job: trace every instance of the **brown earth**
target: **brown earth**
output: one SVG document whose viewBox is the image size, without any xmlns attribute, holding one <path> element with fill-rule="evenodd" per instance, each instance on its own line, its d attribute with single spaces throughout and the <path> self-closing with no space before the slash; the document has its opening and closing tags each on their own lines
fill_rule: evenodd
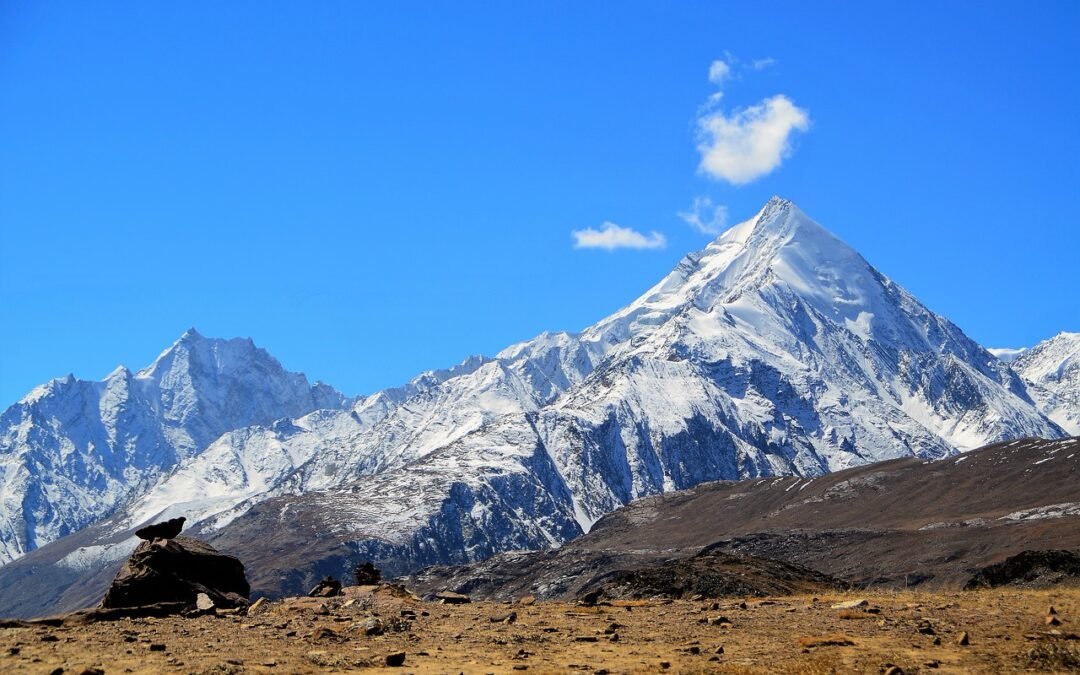
<svg viewBox="0 0 1080 675">
<path fill-rule="evenodd" d="M 836 578 L 857 587 L 960 590 L 983 568 L 1023 552 L 1052 549 L 1080 552 L 1080 438 L 1057 440 L 1029 439 L 996 444 L 955 457 L 932 462 L 909 458 L 870 464 L 814 478 L 782 477 L 702 484 L 692 489 L 644 498 L 602 517 L 587 534 L 554 551 L 505 553 L 468 566 L 427 568 L 410 576 L 405 583 L 422 594 L 443 587 L 499 601 L 529 592 L 545 599 L 574 599 L 614 572 L 668 566 L 709 551 L 781 561 Z"/>
<path fill-rule="evenodd" d="M 386 586 L 345 588 L 345 596 L 330 599 L 292 598 L 255 607 L 248 615 L 126 619 L 93 623 L 72 619 L 60 625 L 22 622 L 0 623 L 0 671 L 6 673 L 97 672 L 245 673 L 304 673 L 387 667 L 387 656 L 404 653 L 403 671 L 420 673 L 557 672 L 884 673 L 894 666 L 906 673 L 1067 672 L 1080 669 L 1080 589 L 1000 589 L 965 592 L 898 592 L 720 600 L 618 601 L 593 607 L 561 602 L 476 603 L 449 605 L 426 602 Z M 834 609 L 833 604 L 867 599 L 866 606 Z"/>
</svg>

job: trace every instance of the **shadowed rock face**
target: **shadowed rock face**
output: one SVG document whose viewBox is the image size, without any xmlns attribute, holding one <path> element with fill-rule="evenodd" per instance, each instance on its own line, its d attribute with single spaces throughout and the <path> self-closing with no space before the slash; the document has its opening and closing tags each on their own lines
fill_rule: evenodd
<svg viewBox="0 0 1080 675">
<path fill-rule="evenodd" d="M 162 544 L 145 542 L 136 549 L 117 575 L 101 603 L 102 608 L 139 607 L 158 603 L 181 602 L 194 606 L 199 593 L 206 593 L 217 607 L 231 607 L 247 604 L 250 588 L 244 572 L 244 566 L 238 559 L 221 553 L 206 543 L 187 537 L 177 537 Z"/>
<path fill-rule="evenodd" d="M 1016 586 L 1036 588 L 1048 587 L 1061 583 L 1080 584 L 1080 554 L 1065 550 L 1029 550 L 1010 557 L 1003 561 L 980 569 L 965 586 L 966 590 L 1004 586 Z"/>
</svg>

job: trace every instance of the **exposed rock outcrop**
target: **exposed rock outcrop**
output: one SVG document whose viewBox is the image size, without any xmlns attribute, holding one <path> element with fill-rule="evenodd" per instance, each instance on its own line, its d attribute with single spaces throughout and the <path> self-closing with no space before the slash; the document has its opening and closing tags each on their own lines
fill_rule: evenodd
<svg viewBox="0 0 1080 675">
<path fill-rule="evenodd" d="M 101 603 L 102 608 L 138 607 L 163 603 L 179 603 L 195 608 L 199 594 L 205 594 L 217 608 L 247 606 L 250 589 L 244 570 L 244 566 L 237 558 L 223 554 L 204 542 L 187 537 L 177 537 L 164 542 L 143 542 L 132 554 L 115 578 Z"/>
<path fill-rule="evenodd" d="M 1027 550 L 1009 557 L 1001 562 L 984 567 L 975 573 L 965 586 L 966 590 L 1004 586 L 1019 586 L 1035 588 L 1047 587 L 1070 581 L 1080 585 L 1080 555 L 1069 550 Z"/>
</svg>

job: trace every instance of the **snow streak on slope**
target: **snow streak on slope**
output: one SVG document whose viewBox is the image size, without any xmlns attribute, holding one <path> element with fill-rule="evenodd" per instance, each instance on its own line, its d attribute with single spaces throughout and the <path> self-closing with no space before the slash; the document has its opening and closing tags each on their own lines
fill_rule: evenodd
<svg viewBox="0 0 1080 675">
<path fill-rule="evenodd" d="M 0 416 L 0 562 L 4 562 L 105 517 L 129 499 L 143 493 L 172 469 L 195 455 L 228 430 L 300 415 L 315 409 L 345 405 L 344 397 L 324 384 L 310 385 L 303 375 L 286 372 L 276 360 L 247 340 L 207 340 L 191 329 L 151 365 L 135 374 L 121 366 L 100 383 L 78 380 L 70 375 L 37 388 Z"/>
<path fill-rule="evenodd" d="M 1070 434 L 1080 436 L 1080 333 L 1063 332 L 1026 351 L 1013 362 L 1012 367 L 1028 384 L 1031 395 L 1044 413 Z"/>
</svg>

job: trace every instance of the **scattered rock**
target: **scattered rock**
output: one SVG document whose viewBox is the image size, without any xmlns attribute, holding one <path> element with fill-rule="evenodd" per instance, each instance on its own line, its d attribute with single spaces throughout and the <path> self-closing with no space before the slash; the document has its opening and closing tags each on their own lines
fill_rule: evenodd
<svg viewBox="0 0 1080 675">
<path fill-rule="evenodd" d="M 855 642 L 845 635 L 839 634 L 834 635 L 817 637 L 804 637 L 799 639 L 799 643 L 806 648 L 810 648 L 826 646 L 850 646 L 855 645 Z"/>
<path fill-rule="evenodd" d="M 215 608 L 215 604 L 208 594 L 200 592 L 196 597 L 196 607 L 199 611 L 206 612 L 213 610 Z"/>
<path fill-rule="evenodd" d="M 372 617 L 365 622 L 363 630 L 366 636 L 375 636 L 382 635 L 385 631 L 385 627 L 382 621 L 378 618 Z"/>
<path fill-rule="evenodd" d="M 396 652 L 386 655 L 385 660 L 385 665 L 389 667 L 400 667 L 404 665 L 406 657 L 406 653 L 402 651 Z"/>
<path fill-rule="evenodd" d="M 598 638 L 595 636 L 590 636 L 583 635 L 579 636 L 575 636 L 574 639 L 575 642 L 588 642 L 593 643 L 598 641 Z"/>
<path fill-rule="evenodd" d="M 442 604 L 466 604 L 471 602 L 471 598 L 469 596 L 449 591 L 444 591 L 435 594 L 435 599 L 439 601 Z"/>
<path fill-rule="evenodd" d="M 924 635 L 936 635 L 936 631 L 933 625 L 930 621 L 924 619 L 919 622 L 916 628 L 917 632 Z"/>
<path fill-rule="evenodd" d="M 1057 626 L 1061 624 L 1061 622 L 1056 615 L 1049 615 L 1045 617 L 1045 624 L 1051 626 Z"/>
<path fill-rule="evenodd" d="M 832 609 L 852 609 L 866 607 L 870 604 L 866 599 L 857 599 L 859 600 L 854 600 L 837 603 L 831 606 Z"/>
<path fill-rule="evenodd" d="M 57 636 L 50 634 L 45 634 L 40 637 L 40 641 L 45 642 L 57 642 L 60 640 Z"/>
<path fill-rule="evenodd" d="M 381 571 L 374 566 L 371 562 L 365 562 L 355 568 L 354 573 L 355 583 L 359 586 L 376 585 L 380 583 L 382 578 Z"/>
<path fill-rule="evenodd" d="M 489 619 L 491 623 L 513 624 L 517 619 L 517 614 L 514 610 L 507 614 L 494 616 Z"/>
<path fill-rule="evenodd" d="M 318 627 L 311 635 L 311 640 L 319 642 L 328 642 L 341 643 L 346 641 L 346 637 L 327 627 Z"/>
<path fill-rule="evenodd" d="M 887 667 L 884 671 L 883 675 L 904 675 L 903 669 L 896 665 L 892 665 Z"/>
<path fill-rule="evenodd" d="M 247 613 L 250 616 L 258 612 L 265 606 L 266 602 L 266 597 L 261 597 L 257 600 L 248 608 Z"/>
<path fill-rule="evenodd" d="M 103 669 L 95 667 L 87 667 L 80 671 L 79 670 L 79 675 L 103 675 L 106 673 Z"/>
<path fill-rule="evenodd" d="M 536 604 L 536 597 L 533 595 L 527 595 L 518 599 L 517 603 L 524 606 L 530 606 Z"/>
<path fill-rule="evenodd" d="M 707 620 L 707 624 L 717 626 L 731 625 L 732 621 L 724 616 L 719 616 L 715 617 L 709 617 Z"/>
<path fill-rule="evenodd" d="M 340 595 L 342 586 L 340 581 L 330 576 L 328 576 L 322 580 L 308 593 L 308 597 L 318 597 L 325 598 L 334 597 Z"/>
<path fill-rule="evenodd" d="M 959 635 L 957 639 L 957 644 L 961 646 L 968 646 L 970 643 L 970 639 L 969 635 L 966 631 L 962 631 Z"/>
<path fill-rule="evenodd" d="M 602 596 L 603 592 L 602 590 L 593 590 L 582 595 L 579 599 L 579 604 L 587 606 L 593 606 L 597 604 Z"/>
<path fill-rule="evenodd" d="M 166 645 L 162 643 L 151 643 L 149 646 L 149 651 L 156 652 L 162 652 L 166 651 Z"/>
</svg>

